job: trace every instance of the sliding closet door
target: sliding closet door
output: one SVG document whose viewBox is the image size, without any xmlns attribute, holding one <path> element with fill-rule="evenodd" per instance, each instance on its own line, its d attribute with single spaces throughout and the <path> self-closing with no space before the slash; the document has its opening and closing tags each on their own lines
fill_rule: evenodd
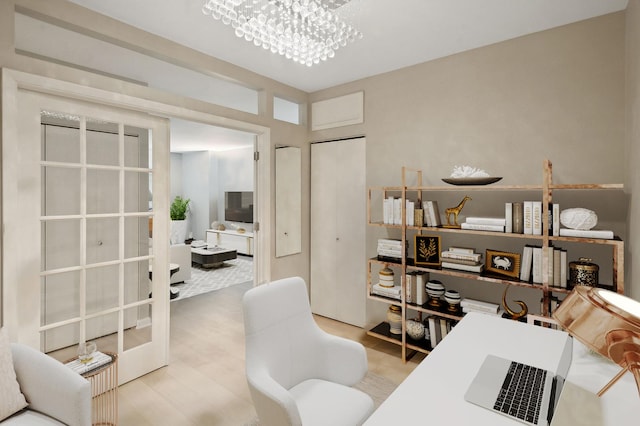
<svg viewBox="0 0 640 426">
<path fill-rule="evenodd" d="M 364 137 L 346 140 L 313 144 L 311 148 L 311 267 L 310 290 L 312 309 L 314 313 L 361 327 L 366 323 L 366 254 L 365 241 L 366 219 L 366 154 Z"/>
</svg>

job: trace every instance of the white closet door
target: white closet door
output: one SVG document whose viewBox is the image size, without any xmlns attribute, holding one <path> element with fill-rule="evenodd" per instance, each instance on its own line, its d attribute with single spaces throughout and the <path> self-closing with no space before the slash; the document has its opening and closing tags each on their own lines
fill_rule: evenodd
<svg viewBox="0 0 640 426">
<path fill-rule="evenodd" d="M 359 326 L 365 326 L 366 310 L 366 296 L 365 292 L 366 274 L 365 229 L 366 223 L 365 138 L 358 138 L 336 142 L 320 143 L 312 145 L 311 177 L 311 305 L 314 313 Z"/>
</svg>

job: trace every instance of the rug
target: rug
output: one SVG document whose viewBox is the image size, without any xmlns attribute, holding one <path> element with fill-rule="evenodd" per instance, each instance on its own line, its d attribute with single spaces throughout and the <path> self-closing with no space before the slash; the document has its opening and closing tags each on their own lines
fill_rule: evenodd
<svg viewBox="0 0 640 426">
<path fill-rule="evenodd" d="M 368 372 L 360 383 L 356 384 L 354 388 L 358 389 L 368 394 L 374 400 L 374 409 L 377 409 L 396 388 L 397 385 L 384 377 Z M 243 426 L 260 426 L 259 419 L 255 418 Z"/>
<path fill-rule="evenodd" d="M 178 298 L 171 300 L 172 302 L 239 284 L 253 281 L 253 258 L 243 256 L 233 260 L 225 261 L 222 266 L 215 268 L 203 268 L 195 264 L 192 265 L 191 278 L 182 283 L 172 285 L 171 287 L 180 290 L 180 294 Z"/>
</svg>

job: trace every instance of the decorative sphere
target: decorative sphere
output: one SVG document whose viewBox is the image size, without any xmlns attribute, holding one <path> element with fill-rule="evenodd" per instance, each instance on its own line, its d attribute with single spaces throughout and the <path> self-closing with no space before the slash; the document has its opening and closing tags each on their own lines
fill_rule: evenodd
<svg viewBox="0 0 640 426">
<path fill-rule="evenodd" d="M 430 280 L 426 285 L 426 291 L 429 296 L 433 298 L 438 298 L 442 296 L 445 292 L 445 288 L 441 281 L 437 280 Z"/>
<path fill-rule="evenodd" d="M 595 212 L 591 210 L 583 208 L 570 208 L 562 211 L 560 215 L 560 223 L 567 228 L 582 230 L 589 230 L 596 226 L 598 221 L 598 218 Z"/>
<path fill-rule="evenodd" d="M 406 327 L 407 333 L 412 339 L 417 340 L 424 338 L 425 332 L 425 326 L 421 322 L 414 320 L 407 320 L 406 323 Z"/>
<path fill-rule="evenodd" d="M 461 299 L 460 295 L 457 291 L 453 290 L 447 290 L 444 295 L 444 297 L 445 301 L 451 305 L 455 305 L 460 303 Z"/>
</svg>

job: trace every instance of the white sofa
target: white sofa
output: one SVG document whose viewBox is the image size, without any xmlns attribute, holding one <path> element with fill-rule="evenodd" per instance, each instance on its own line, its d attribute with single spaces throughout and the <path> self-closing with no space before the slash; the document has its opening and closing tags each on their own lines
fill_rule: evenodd
<svg viewBox="0 0 640 426">
<path fill-rule="evenodd" d="M 90 383 L 81 376 L 51 357 L 23 344 L 11 343 L 11 352 L 16 376 L 21 391 L 29 404 L 27 408 L 0 422 L 1 426 L 10 425 L 31 426 L 50 425 L 87 426 L 91 424 L 91 390 Z"/>
<path fill-rule="evenodd" d="M 170 246 L 170 263 L 178 264 L 180 267 L 179 271 L 172 275 L 170 279 L 170 284 L 174 284 L 184 282 L 191 278 L 191 246 L 184 244 L 176 244 Z"/>
</svg>

